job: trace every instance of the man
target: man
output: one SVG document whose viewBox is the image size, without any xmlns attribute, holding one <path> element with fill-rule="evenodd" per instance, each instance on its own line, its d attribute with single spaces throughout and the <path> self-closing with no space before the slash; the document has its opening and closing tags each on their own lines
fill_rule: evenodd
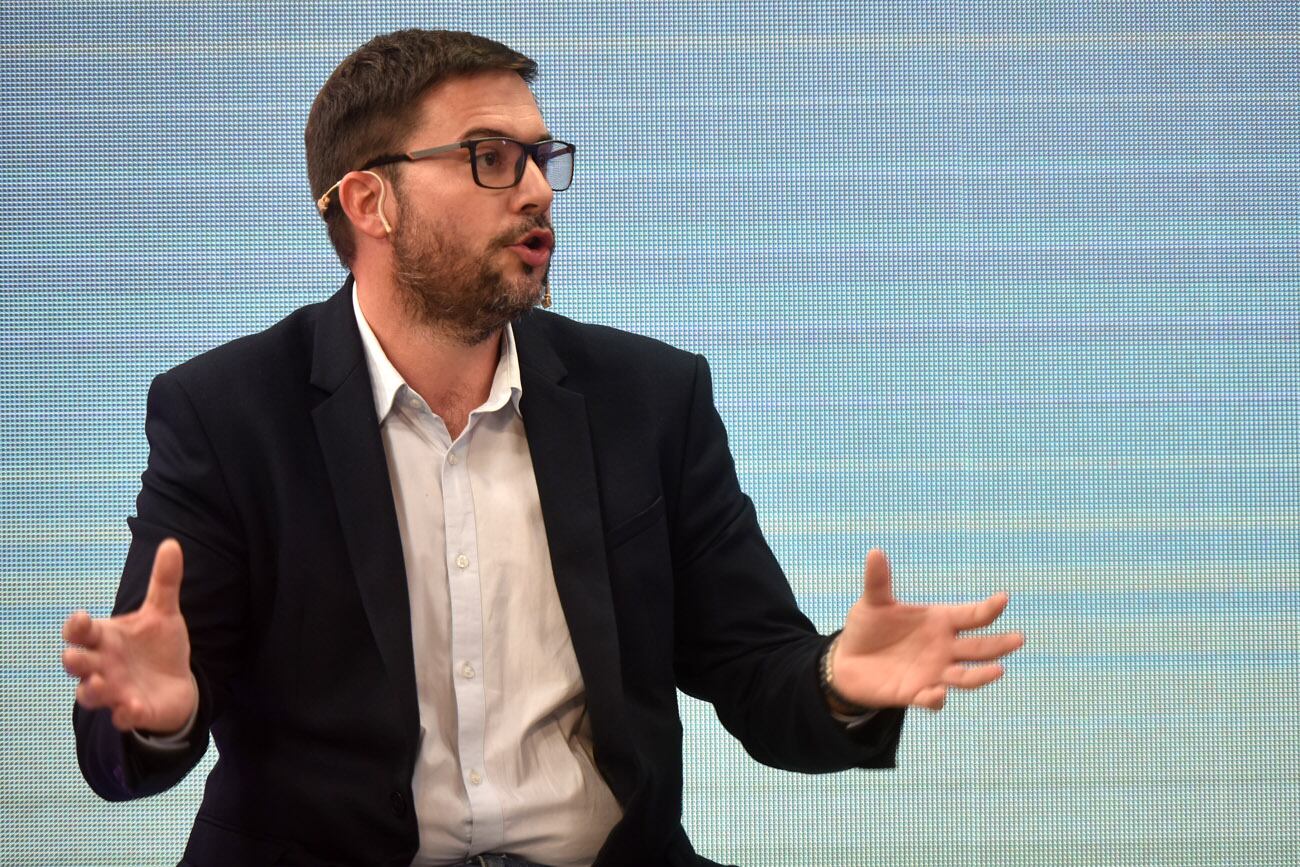
<svg viewBox="0 0 1300 867">
<path fill-rule="evenodd" d="M 1019 635 L 961 636 L 996 620 L 1006 595 L 963 606 L 902 606 L 892 599 L 884 554 L 868 555 L 865 590 L 836 639 L 822 638 L 801 613 L 738 485 L 703 359 L 645 339 L 539 312 L 554 240 L 549 205 L 570 182 L 575 147 L 552 139 L 528 87 L 536 65 L 507 47 L 469 34 L 405 31 L 374 39 L 340 64 L 317 96 L 306 128 L 308 173 L 332 242 L 353 276 L 334 297 L 159 376 L 149 392 L 149 456 L 114 618 L 73 614 L 65 625 L 64 668 L 79 679 L 75 715 L 81 769 L 96 791 L 110 800 L 144 796 L 172 786 L 201 758 L 210 732 L 220 749 L 185 854 L 185 864 L 460 864 L 503 855 L 536 864 L 702 864 L 680 827 L 681 749 L 676 689 L 713 701 L 723 723 L 760 762 L 807 772 L 891 766 L 905 706 L 942 707 L 948 687 L 977 688 L 1002 674 L 994 660 L 1019 646 Z"/>
</svg>

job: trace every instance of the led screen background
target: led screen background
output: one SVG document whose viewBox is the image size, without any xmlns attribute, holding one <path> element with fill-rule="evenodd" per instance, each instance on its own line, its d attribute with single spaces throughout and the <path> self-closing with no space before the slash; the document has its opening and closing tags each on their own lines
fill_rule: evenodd
<svg viewBox="0 0 1300 867">
<path fill-rule="evenodd" d="M 0 9 L 0 343 L 3 447 L 0 451 L 0 863 L 174 864 L 198 803 L 202 771 L 165 796 L 122 806 L 101 803 L 78 777 L 69 725 L 72 686 L 57 668 L 59 624 L 71 607 L 110 608 L 145 450 L 142 407 L 150 378 L 187 357 L 329 295 L 342 280 L 306 191 L 300 132 L 312 97 L 336 62 L 372 34 L 411 25 L 473 30 L 509 43 L 541 62 L 536 92 L 551 129 L 579 145 L 577 182 L 554 205 L 560 245 L 553 274 L 558 313 L 635 330 L 708 355 L 741 476 L 804 608 L 825 631 L 835 628 L 860 587 L 860 559 L 875 544 L 892 553 L 901 597 L 953 601 L 1005 587 L 1014 597 L 1007 621 L 1030 637 L 1001 685 L 908 719 L 896 772 L 807 777 L 758 767 L 721 730 L 708 708 L 685 700 L 685 825 L 703 854 L 742 864 L 1293 864 L 1300 793 L 1297 607 L 1300 590 L 1298 327 L 1300 323 L 1300 16 L 1294 3 L 915 2 L 888 3 L 468 4 L 22 3 Z"/>
</svg>

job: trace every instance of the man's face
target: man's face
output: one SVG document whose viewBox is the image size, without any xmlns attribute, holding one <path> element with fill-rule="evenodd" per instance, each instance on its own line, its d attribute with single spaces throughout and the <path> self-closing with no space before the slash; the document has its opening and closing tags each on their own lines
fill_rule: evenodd
<svg viewBox="0 0 1300 867">
<path fill-rule="evenodd" d="M 409 313 L 417 322 L 469 345 L 481 341 L 540 301 L 549 264 L 551 188 L 531 159 L 518 186 L 506 189 L 485 189 L 474 182 L 467 149 L 460 150 L 402 165 L 393 186 L 398 211 L 391 240 L 394 257 L 394 280 Z M 472 138 L 499 136 L 530 142 L 550 138 L 534 99 L 525 82 L 514 72 L 502 71 L 451 79 L 430 90 L 421 101 L 422 122 L 404 145 L 404 151 L 432 147 Z M 544 230 L 530 239 L 541 250 L 524 248 L 519 243 L 536 230 Z"/>
</svg>

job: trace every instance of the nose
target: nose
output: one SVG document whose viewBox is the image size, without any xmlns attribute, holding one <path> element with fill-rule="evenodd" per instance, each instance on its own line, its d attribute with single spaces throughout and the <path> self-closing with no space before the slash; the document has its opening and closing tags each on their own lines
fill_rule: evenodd
<svg viewBox="0 0 1300 867">
<path fill-rule="evenodd" d="M 554 198 L 554 193 L 544 173 L 532 157 L 528 155 L 525 162 L 524 174 L 515 188 L 516 209 L 524 213 L 548 210 Z"/>
</svg>

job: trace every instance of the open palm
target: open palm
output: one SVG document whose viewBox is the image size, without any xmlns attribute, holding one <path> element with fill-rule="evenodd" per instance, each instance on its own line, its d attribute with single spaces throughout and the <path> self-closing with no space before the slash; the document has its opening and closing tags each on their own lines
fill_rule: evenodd
<svg viewBox="0 0 1300 867">
<path fill-rule="evenodd" d="M 179 731 L 187 724 L 197 703 L 197 692 L 189 665 L 190 649 L 187 629 L 179 605 L 179 590 L 184 566 L 179 542 L 170 539 L 161 543 L 156 554 L 146 598 L 138 610 L 106 619 L 93 619 L 84 610 L 73 613 L 64 624 L 63 637 L 71 646 L 64 649 L 62 659 L 66 672 L 81 679 L 77 689 L 77 702 L 87 709 L 109 708 L 114 726 L 123 731 L 137 730 L 166 733 Z"/>
<path fill-rule="evenodd" d="M 1023 645 L 1023 637 L 1019 632 L 972 636 L 961 633 L 991 625 L 1001 614 L 1009 601 L 1006 593 L 997 593 L 981 601 L 955 605 L 908 605 L 893 598 L 889 564 L 884 552 L 874 548 L 867 557 L 863 596 L 852 606 L 831 660 L 835 691 L 850 701 L 869 708 L 919 706 L 937 710 L 943 706 L 949 687 L 972 689 L 991 683 L 1003 674 L 1002 666 L 993 662 Z"/>
</svg>

